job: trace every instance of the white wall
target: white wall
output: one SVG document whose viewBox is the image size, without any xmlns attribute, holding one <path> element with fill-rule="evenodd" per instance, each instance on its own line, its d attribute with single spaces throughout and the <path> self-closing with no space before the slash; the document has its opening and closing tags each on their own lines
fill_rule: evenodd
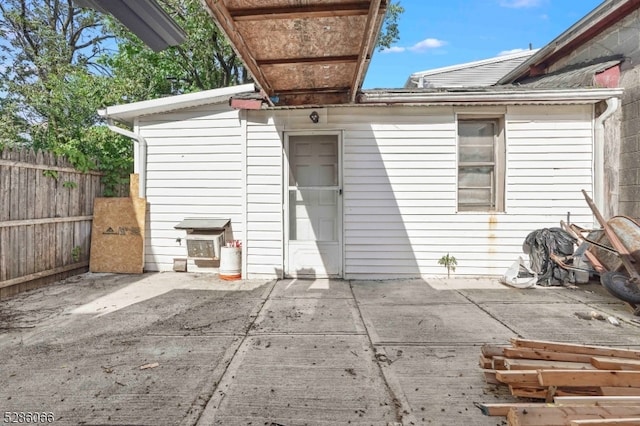
<svg viewBox="0 0 640 426">
<path fill-rule="evenodd" d="M 145 269 L 153 271 L 173 270 L 173 258 L 186 258 L 185 231 L 173 228 L 186 217 L 213 217 L 228 218 L 232 220 L 232 239 L 242 239 L 243 227 L 243 198 L 242 181 L 243 125 L 239 118 L 238 112 L 225 105 L 210 105 L 177 112 L 140 118 L 138 124 L 140 133 L 147 141 L 147 158 L 146 193 L 148 206 L 145 253 Z M 193 271 L 199 270 L 191 263 L 188 270 Z M 182 237 L 181 245 L 175 241 Z"/>
<path fill-rule="evenodd" d="M 522 252 L 522 242 L 528 233 L 539 228 L 556 226 L 571 212 L 572 222 L 591 227 L 591 213 L 581 194 L 580 189 L 592 190 L 592 106 L 514 106 L 490 109 L 506 112 L 507 165 L 506 178 L 506 212 L 493 214 L 477 213 L 456 213 L 456 135 L 455 114 L 483 112 L 488 109 L 405 107 L 343 107 L 320 110 L 321 122 L 313 125 L 308 117 L 311 110 L 289 110 L 249 112 L 247 130 L 247 204 L 249 208 L 247 230 L 247 272 L 252 276 L 271 274 L 282 269 L 282 132 L 288 130 L 344 130 L 343 142 L 345 278 L 393 278 L 446 274 L 446 270 L 436 262 L 443 254 L 450 253 L 458 259 L 457 275 L 500 275 Z"/>
</svg>

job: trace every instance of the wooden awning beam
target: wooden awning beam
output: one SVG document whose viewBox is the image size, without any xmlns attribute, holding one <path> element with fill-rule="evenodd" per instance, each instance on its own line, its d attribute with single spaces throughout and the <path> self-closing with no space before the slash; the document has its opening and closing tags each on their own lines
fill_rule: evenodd
<svg viewBox="0 0 640 426">
<path fill-rule="evenodd" d="M 364 33 L 362 45 L 360 51 L 356 73 L 353 77 L 350 89 L 349 96 L 350 102 L 354 103 L 358 94 L 360 84 L 362 83 L 364 74 L 368 68 L 371 58 L 370 56 L 375 44 L 375 39 L 379 33 L 386 12 L 387 4 L 387 0 L 370 0 L 369 9 L 366 26 L 364 27 L 368 30 Z"/>
<path fill-rule="evenodd" d="M 261 86 L 261 89 L 268 94 L 273 93 L 273 89 L 269 86 L 266 78 L 257 64 L 255 59 L 251 53 L 244 40 L 236 30 L 233 19 L 223 2 L 216 0 L 205 0 L 209 9 L 214 16 L 215 20 L 222 31 L 227 35 L 232 46 L 240 58 L 242 58 L 250 73 Z"/>
<path fill-rule="evenodd" d="M 290 95 L 313 94 L 338 93 L 344 93 L 349 88 L 345 87 L 330 87 L 326 88 L 305 88 L 286 90 L 279 90 L 276 95 L 283 95 L 281 96 Z"/>
<path fill-rule="evenodd" d="M 278 7 L 235 9 L 229 9 L 229 14 L 237 21 L 246 21 L 250 20 L 255 21 L 273 19 L 291 19 L 314 18 L 366 15 L 369 11 L 369 1 L 359 2 L 333 4 L 327 4 Z"/>
<path fill-rule="evenodd" d="M 259 66 L 266 65 L 298 64 L 335 64 L 342 63 L 355 62 L 359 59 L 357 55 L 350 55 L 346 56 L 333 56 L 315 57 L 293 58 L 281 58 L 275 59 L 257 60 L 256 62 Z"/>
</svg>

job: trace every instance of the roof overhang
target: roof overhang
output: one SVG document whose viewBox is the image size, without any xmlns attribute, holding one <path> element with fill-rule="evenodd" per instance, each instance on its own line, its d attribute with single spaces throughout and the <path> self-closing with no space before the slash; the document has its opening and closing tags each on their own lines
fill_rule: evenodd
<svg viewBox="0 0 640 426">
<path fill-rule="evenodd" d="M 548 44 L 501 79 L 497 84 L 509 84 L 526 77 L 534 77 L 540 74 L 558 60 L 568 55 L 584 44 L 640 7 L 640 0 L 609 0 L 604 2 Z"/>
<path fill-rule="evenodd" d="M 137 0 L 133 1 L 119 0 L 73 0 L 78 7 L 90 8 L 103 13 L 108 13 L 112 15 L 153 50 L 157 52 L 171 46 L 178 45 L 185 40 L 186 34 L 170 16 L 159 6 L 155 0 Z"/>
<path fill-rule="evenodd" d="M 326 107 L 345 107 L 349 106 L 366 107 L 391 105 L 396 106 L 448 106 L 515 105 L 594 104 L 612 98 L 621 98 L 624 90 L 620 88 L 558 89 L 524 89 L 513 86 L 505 86 L 497 88 L 470 90 L 408 90 L 404 89 L 363 91 L 358 97 L 357 103 L 352 104 L 348 103 L 324 105 Z M 242 85 L 205 91 L 107 107 L 98 111 L 101 117 L 131 124 L 138 117 L 167 113 L 206 105 L 223 104 L 231 105 L 236 96 L 259 95 L 252 84 Z M 282 105 L 266 108 L 271 110 L 313 108 L 319 105 Z"/>
<path fill-rule="evenodd" d="M 150 100 L 106 107 L 98 111 L 99 115 L 104 118 L 108 118 L 127 123 L 132 123 L 135 118 L 147 115 L 158 114 L 200 106 L 213 104 L 228 103 L 231 97 L 238 94 L 255 92 L 255 86 L 251 84 L 227 87 L 186 94 L 166 97 Z"/>
<path fill-rule="evenodd" d="M 532 90 L 512 88 L 501 89 L 495 88 L 490 90 L 440 91 L 429 92 L 404 90 L 390 91 L 365 91 L 359 97 L 358 102 L 363 105 L 382 104 L 392 105 L 397 104 L 426 105 L 491 105 L 514 104 L 593 104 L 614 97 L 621 98 L 624 89 L 566 89 Z"/>
<path fill-rule="evenodd" d="M 354 103 L 362 85 L 387 8 L 388 0 L 318 0 L 314 1 L 288 0 L 201 0 L 210 12 L 220 29 L 224 32 L 256 82 L 265 93 L 271 105 L 318 105 Z"/>
</svg>

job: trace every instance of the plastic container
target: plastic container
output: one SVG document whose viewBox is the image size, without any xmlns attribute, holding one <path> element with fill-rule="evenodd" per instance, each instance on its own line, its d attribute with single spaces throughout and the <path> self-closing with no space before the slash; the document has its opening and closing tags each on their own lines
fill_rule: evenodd
<svg viewBox="0 0 640 426">
<path fill-rule="evenodd" d="M 237 280 L 241 279 L 241 247 L 221 247 L 221 256 L 219 270 L 219 277 L 224 280 Z"/>
</svg>

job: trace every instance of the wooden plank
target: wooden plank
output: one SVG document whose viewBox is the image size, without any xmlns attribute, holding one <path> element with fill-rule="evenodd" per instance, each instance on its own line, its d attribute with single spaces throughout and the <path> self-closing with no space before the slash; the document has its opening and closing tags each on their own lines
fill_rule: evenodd
<svg viewBox="0 0 640 426">
<path fill-rule="evenodd" d="M 45 247 L 45 251 L 43 253 L 43 266 L 42 270 L 49 270 L 55 268 L 55 252 L 52 248 L 55 241 L 55 224 L 43 224 L 43 243 Z"/>
<path fill-rule="evenodd" d="M 27 231 L 26 227 L 20 227 L 16 229 L 17 233 L 16 237 L 14 241 L 14 254 L 17 254 L 16 258 L 16 262 L 14 270 L 18 274 L 15 276 L 22 276 L 27 275 L 27 266 L 25 260 L 27 256 L 27 247 L 25 243 L 27 239 Z"/>
<path fill-rule="evenodd" d="M 10 216 L 10 203 L 6 201 L 9 200 L 10 193 L 11 187 L 11 170 L 9 166 L 4 165 L 0 165 L 0 200 L 4 200 L 0 204 L 0 221 L 9 220 Z"/>
<path fill-rule="evenodd" d="M 29 225 L 25 227 L 25 238 L 23 242 L 24 250 L 25 257 L 22 258 L 25 266 L 25 269 L 23 273 L 25 275 L 31 274 L 36 272 L 35 265 L 36 247 L 35 232 L 34 225 Z"/>
<path fill-rule="evenodd" d="M 591 357 L 591 364 L 595 367 L 599 369 L 612 370 L 640 370 L 640 360 L 636 360 L 624 359 L 609 357 Z"/>
<path fill-rule="evenodd" d="M 21 220 L 28 219 L 27 211 L 28 199 L 27 200 L 28 192 L 28 188 L 30 185 L 27 174 L 27 169 L 23 168 L 19 168 L 19 187 L 17 190 L 18 194 L 14 194 L 18 197 L 18 206 L 17 215 L 16 219 Z M 12 191 L 12 196 L 15 189 L 15 187 Z"/>
<path fill-rule="evenodd" d="M 488 358 L 491 358 L 495 356 L 503 356 L 504 354 L 503 352 L 506 347 L 505 346 L 501 346 L 488 344 L 484 344 L 483 346 L 482 344 L 481 351 L 482 355 Z"/>
<path fill-rule="evenodd" d="M 626 405 L 636 404 L 640 405 L 640 396 L 558 396 L 553 401 L 557 403 L 569 405 L 597 405 L 628 404 Z"/>
<path fill-rule="evenodd" d="M 8 245 L 7 243 L 9 236 L 10 229 L 4 229 L 0 228 L 0 281 L 3 281 L 7 279 L 7 259 L 10 255 L 8 249 Z"/>
<path fill-rule="evenodd" d="M 42 271 L 47 269 L 45 263 L 45 254 L 47 249 L 44 238 L 46 226 L 44 225 L 34 225 L 34 269 L 33 273 Z"/>
<path fill-rule="evenodd" d="M 10 168 L 10 183 L 9 197 L 3 200 L 3 203 L 8 201 L 8 204 L 10 204 L 9 216 L 9 220 L 16 220 L 23 219 L 18 216 L 18 208 L 20 201 L 19 197 L 21 192 L 20 181 L 20 177 L 19 168 L 15 167 Z"/>
<path fill-rule="evenodd" d="M 505 364 L 505 357 L 501 356 L 494 356 L 492 359 L 492 368 L 496 370 L 504 370 L 506 369 Z"/>
<path fill-rule="evenodd" d="M 602 386 L 600 389 L 600 395 L 605 396 L 640 396 L 640 387 L 611 387 Z"/>
<path fill-rule="evenodd" d="M 7 280 L 3 281 L 0 281 L 0 288 L 3 288 L 23 283 L 41 278 L 65 272 L 76 269 L 80 269 L 88 266 L 90 262 L 85 261 L 76 263 L 59 267 L 45 271 L 43 271 L 28 275 Z"/>
<path fill-rule="evenodd" d="M 590 363 L 592 356 L 588 354 L 580 354 L 549 351 L 530 348 L 519 347 L 517 348 L 504 348 L 504 355 L 509 358 L 536 359 L 540 360 L 573 362 Z"/>
<path fill-rule="evenodd" d="M 490 384 L 494 384 L 498 385 L 502 384 L 501 382 L 497 380 L 496 375 L 496 371 L 491 369 L 486 369 L 482 371 L 485 378 L 486 383 Z"/>
<path fill-rule="evenodd" d="M 580 419 L 572 420 L 570 423 L 571 426 L 636 426 L 640 425 L 640 417 L 625 417 L 627 418 L 601 419 Z"/>
<path fill-rule="evenodd" d="M 563 352 L 579 354 L 586 354 L 594 356 L 604 356 L 625 358 L 634 359 L 640 359 L 640 350 L 625 349 L 610 347 L 575 344 L 536 340 L 531 340 L 516 338 L 512 338 L 511 343 L 517 347 L 525 347 L 558 352 Z"/>
<path fill-rule="evenodd" d="M 539 380 L 538 371 L 534 370 L 518 370 L 514 371 L 504 370 L 496 370 L 496 379 L 502 383 L 509 384 L 514 384 L 522 386 L 540 386 Z"/>
<path fill-rule="evenodd" d="M 516 359 L 504 358 L 504 365 L 507 370 L 527 370 L 550 369 L 572 369 L 595 370 L 596 368 L 590 363 L 584 363 L 561 361 L 534 360 L 522 359 Z"/>
<path fill-rule="evenodd" d="M 0 165 L 5 166 L 19 168 L 41 170 L 45 171 L 48 170 L 61 172 L 65 172 L 78 173 L 78 170 L 68 167 L 62 167 L 53 165 L 43 164 L 33 164 L 25 161 L 6 159 L 0 159 Z M 103 173 L 95 171 L 88 171 L 83 173 L 90 175 L 102 176 Z"/>
<path fill-rule="evenodd" d="M 619 406 L 625 406 L 627 407 L 636 406 L 637 401 L 628 400 L 625 402 L 621 400 L 620 402 L 605 402 L 604 400 L 599 403 L 587 404 L 582 404 L 574 401 L 579 401 L 578 397 L 559 397 L 560 402 L 549 403 L 539 402 L 509 403 L 511 402 L 499 403 L 473 403 L 485 416 L 507 416 L 511 408 L 524 409 L 552 408 L 557 407 L 577 408 L 579 407 L 588 405 L 604 407 Z M 600 397 L 591 397 L 595 399 Z"/>
<path fill-rule="evenodd" d="M 586 406 L 566 407 L 562 406 L 552 407 L 542 407 L 535 407 L 522 408 L 514 407 L 509 410 L 507 419 L 510 425 L 525 426 L 564 426 L 574 420 L 583 419 L 597 419 L 602 420 L 603 418 L 640 416 L 640 406 L 609 406 L 605 407 L 595 406 Z"/>
<path fill-rule="evenodd" d="M 539 384 L 543 386 L 565 386 L 569 387 L 592 386 L 623 387 L 640 387 L 640 371 L 593 370 L 540 370 L 537 372 Z M 527 381 L 531 377 L 527 375 Z M 500 381 L 500 376 L 496 375 Z"/>
<path fill-rule="evenodd" d="M 56 223 L 53 227 L 55 230 L 53 247 L 55 252 L 53 257 L 54 261 L 53 267 L 56 268 L 64 266 L 64 228 L 63 223 Z"/>
<path fill-rule="evenodd" d="M 37 190 L 36 186 L 34 184 L 36 177 L 37 171 L 33 169 L 25 169 L 26 174 L 27 178 L 25 191 L 26 197 L 25 201 L 26 209 L 25 219 L 31 219 L 36 218 Z M 35 154 L 31 149 L 29 152 L 29 161 L 34 163 L 35 159 Z"/>
<path fill-rule="evenodd" d="M 529 403 L 473 403 L 484 415 L 489 416 L 501 416 L 506 417 L 508 413 L 511 408 L 532 408 L 541 406 L 544 407 L 550 407 L 557 406 L 557 404 L 552 404 L 536 402 Z"/>
<path fill-rule="evenodd" d="M 0 222 L 0 228 L 6 228 L 26 226 L 34 225 L 51 224 L 71 222 L 75 222 L 90 221 L 93 219 L 93 216 L 71 216 L 69 217 L 56 217 L 37 219 L 20 220 Z"/>
<path fill-rule="evenodd" d="M 603 392 L 602 388 L 596 387 L 582 387 L 570 388 L 572 387 L 550 389 L 546 387 L 538 386 L 509 385 L 509 390 L 513 396 L 525 398 L 540 399 L 551 401 L 556 397 L 561 396 L 602 396 Z M 616 389 L 625 389 L 623 388 L 613 388 Z"/>
<path fill-rule="evenodd" d="M 482 355 L 480 355 L 479 360 L 479 364 L 480 368 L 485 369 L 491 369 L 493 365 L 491 359 L 486 357 Z"/>
</svg>

